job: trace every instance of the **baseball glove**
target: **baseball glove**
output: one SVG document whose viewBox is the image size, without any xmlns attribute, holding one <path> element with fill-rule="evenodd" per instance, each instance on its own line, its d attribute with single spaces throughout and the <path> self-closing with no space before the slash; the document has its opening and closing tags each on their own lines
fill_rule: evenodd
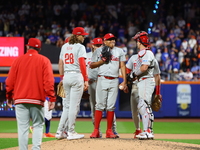
<svg viewBox="0 0 200 150">
<path fill-rule="evenodd" d="M 63 86 L 63 81 L 60 81 L 57 87 L 57 95 L 63 98 L 65 98 L 65 94 Z"/>
<path fill-rule="evenodd" d="M 89 99 L 90 94 L 87 93 L 89 92 L 83 92 L 82 99 Z"/>
<path fill-rule="evenodd" d="M 126 75 L 127 81 L 127 85 L 129 89 L 129 91 L 132 87 L 133 81 L 131 77 L 130 78 L 130 74 L 128 74 Z"/>
<path fill-rule="evenodd" d="M 110 47 L 106 46 L 105 45 L 102 49 L 101 55 L 101 59 L 107 64 L 111 61 L 111 57 L 112 55 L 110 51 Z"/>
<path fill-rule="evenodd" d="M 155 95 L 151 106 L 152 110 L 158 112 L 162 106 L 162 99 L 161 95 Z"/>
</svg>

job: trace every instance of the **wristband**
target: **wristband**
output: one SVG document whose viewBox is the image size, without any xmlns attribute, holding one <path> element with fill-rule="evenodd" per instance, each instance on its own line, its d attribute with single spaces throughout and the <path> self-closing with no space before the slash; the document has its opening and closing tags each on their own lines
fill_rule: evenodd
<svg viewBox="0 0 200 150">
<path fill-rule="evenodd" d="M 156 95 L 160 95 L 160 85 L 157 85 L 156 88 Z"/>
<path fill-rule="evenodd" d="M 60 75 L 60 81 L 63 80 L 64 75 Z"/>
</svg>

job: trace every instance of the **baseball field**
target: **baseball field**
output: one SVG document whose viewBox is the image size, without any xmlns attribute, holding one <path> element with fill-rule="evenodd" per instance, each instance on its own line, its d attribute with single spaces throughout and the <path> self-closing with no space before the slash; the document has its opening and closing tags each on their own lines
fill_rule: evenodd
<svg viewBox="0 0 200 150">
<path fill-rule="evenodd" d="M 76 132 L 85 134 L 85 138 L 77 140 L 73 140 L 69 141 L 66 139 L 61 140 L 57 140 L 54 138 L 43 138 L 42 149 L 47 150 L 62 150 L 66 149 L 73 150 L 105 150 L 109 149 L 122 150 L 153 150 L 157 149 L 168 150 L 200 150 L 200 118 L 192 118 L 190 119 L 186 118 L 182 118 L 164 119 L 156 118 L 154 122 L 154 130 L 155 140 L 143 140 L 133 139 L 133 133 L 135 130 L 134 125 L 132 119 L 117 119 L 117 127 L 120 137 L 119 139 L 106 139 L 105 136 L 106 126 L 106 122 L 105 117 L 101 123 L 101 130 L 103 133 L 103 137 L 100 139 L 90 139 L 89 137 L 93 130 L 93 126 L 90 118 L 77 118 L 76 127 Z M 17 132 L 17 123 L 15 118 L 0 118 L 0 149 L 13 150 L 18 149 Z M 51 127 L 50 131 L 55 134 L 59 122 L 59 118 L 54 118 L 51 122 Z M 29 149 L 31 149 L 31 138 L 32 136 L 30 132 L 29 137 Z"/>
</svg>

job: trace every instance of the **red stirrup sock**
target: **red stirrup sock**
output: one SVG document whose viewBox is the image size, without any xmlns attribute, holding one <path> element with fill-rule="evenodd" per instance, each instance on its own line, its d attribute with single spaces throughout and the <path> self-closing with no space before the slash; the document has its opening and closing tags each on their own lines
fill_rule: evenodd
<svg viewBox="0 0 200 150">
<path fill-rule="evenodd" d="M 115 111 L 107 111 L 107 129 L 111 129 L 113 124 L 114 112 Z"/>
<path fill-rule="evenodd" d="M 95 129 L 98 129 L 99 130 L 100 123 L 102 118 L 102 111 L 96 110 L 95 113 L 95 119 L 94 126 L 95 124 Z"/>
</svg>

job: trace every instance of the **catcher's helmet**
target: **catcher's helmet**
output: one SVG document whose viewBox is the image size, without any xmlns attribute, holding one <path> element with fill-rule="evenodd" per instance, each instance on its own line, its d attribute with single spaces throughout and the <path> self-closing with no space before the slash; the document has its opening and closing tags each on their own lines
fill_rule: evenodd
<svg viewBox="0 0 200 150">
<path fill-rule="evenodd" d="M 138 41 L 145 46 L 149 46 L 150 42 L 149 44 L 149 40 L 148 33 L 144 31 L 141 31 L 137 33 L 133 38 L 133 39 Z"/>
</svg>

